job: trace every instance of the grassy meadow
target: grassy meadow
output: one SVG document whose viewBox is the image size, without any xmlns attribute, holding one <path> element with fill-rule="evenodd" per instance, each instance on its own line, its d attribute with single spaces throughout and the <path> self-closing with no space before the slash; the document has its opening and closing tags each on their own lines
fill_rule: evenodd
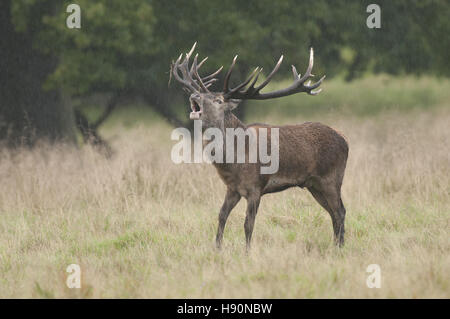
<svg viewBox="0 0 450 319">
<path fill-rule="evenodd" d="M 339 79 L 325 80 L 321 95 L 312 97 L 302 94 L 272 101 L 249 104 L 246 123 L 256 121 L 277 124 L 320 121 L 343 132 L 349 141 L 350 153 L 343 185 L 343 201 L 347 208 L 346 227 L 346 245 L 340 250 L 333 245 L 331 219 L 306 190 L 292 189 L 263 197 L 254 229 L 252 252 L 246 256 L 244 231 L 245 199 L 231 213 L 226 227 L 222 251 L 216 251 L 214 244 L 218 213 L 225 194 L 225 187 L 212 166 L 207 164 L 172 164 L 170 157 L 172 128 L 143 107 L 118 110 L 101 131 L 117 152 L 112 159 L 106 159 L 87 146 L 76 149 L 67 145 L 51 146 L 44 144 L 32 150 L 0 151 L 0 298 L 7 298 L 369 298 L 450 298 L 450 81 L 446 79 L 377 76 L 346 84 Z M 66 285 L 66 266 L 79 263 L 82 273 L 82 289 L 69 289 Z M 368 264 L 378 264 L 381 269 L 381 288 L 369 289 L 366 284 Z"/>
</svg>

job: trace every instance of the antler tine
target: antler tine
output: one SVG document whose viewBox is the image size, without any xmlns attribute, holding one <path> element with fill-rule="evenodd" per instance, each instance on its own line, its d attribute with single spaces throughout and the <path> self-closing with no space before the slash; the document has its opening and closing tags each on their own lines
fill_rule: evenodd
<svg viewBox="0 0 450 319">
<path fill-rule="evenodd" d="M 211 85 L 215 82 L 219 80 L 215 78 L 213 78 L 205 82 L 203 82 L 206 87 L 208 87 L 208 85 Z"/>
<path fill-rule="evenodd" d="M 226 93 L 230 92 L 229 91 L 229 81 L 231 74 L 236 62 L 238 55 L 236 55 L 233 60 L 231 65 L 225 77 L 224 83 L 224 87 L 223 91 Z"/>
<path fill-rule="evenodd" d="M 248 88 L 247 91 L 251 91 L 250 92 L 255 90 L 254 86 L 256 83 L 258 79 L 261 72 L 262 72 L 263 68 L 261 67 L 251 83 Z"/>
<path fill-rule="evenodd" d="M 194 67 L 199 67 L 195 64 L 197 63 L 193 63 L 190 69 L 190 74 L 191 76 L 194 75 Z M 197 53 L 194 58 L 194 62 L 196 62 L 198 57 L 198 53 Z"/>
<path fill-rule="evenodd" d="M 196 67 L 197 72 L 204 63 L 208 58 L 209 57 L 205 57 L 200 63 L 196 64 L 195 69 Z M 191 67 L 190 72 L 192 77 L 193 74 L 194 76 L 194 63 Z M 198 57 L 198 52 L 195 57 L 196 60 Z M 201 79 L 204 80 L 204 78 Z"/>
<path fill-rule="evenodd" d="M 206 87 L 198 73 L 198 69 L 199 67 L 197 65 L 198 54 L 195 55 L 192 67 L 194 75 L 198 82 L 201 88 L 207 92 L 209 92 L 208 88 Z"/>
<path fill-rule="evenodd" d="M 188 51 L 190 52 L 186 54 L 186 58 L 188 61 L 190 57 L 194 51 L 197 44 L 197 42 L 195 42 L 190 51 Z"/>
<path fill-rule="evenodd" d="M 311 72 L 313 67 L 314 57 L 314 52 L 312 46 L 310 49 L 310 53 L 309 64 L 307 69 L 304 75 L 300 79 L 300 80 L 298 81 L 303 82 L 308 78 L 311 76 Z"/>
<path fill-rule="evenodd" d="M 180 82 L 187 88 L 193 92 L 200 92 L 202 91 L 209 92 L 208 88 L 212 83 L 214 81 L 208 82 L 216 76 L 220 72 L 222 68 L 204 78 L 200 77 L 198 70 L 203 64 L 207 59 L 207 57 L 203 59 L 199 64 L 198 61 L 198 54 L 195 55 L 192 66 L 189 69 L 189 59 L 193 54 L 196 48 L 197 42 L 195 42 L 189 52 L 184 55 L 184 59 L 182 61 L 183 55 L 182 53 L 178 58 L 172 65 L 172 72 L 176 80 Z M 207 84 L 203 83 L 208 80 Z"/>
<path fill-rule="evenodd" d="M 320 79 L 315 83 L 313 85 L 309 85 L 308 88 L 308 89 L 312 89 L 310 90 L 317 88 L 322 83 L 326 76 L 327 75 L 325 75 L 320 78 L 322 79 Z"/>
<path fill-rule="evenodd" d="M 192 85 L 194 83 L 190 81 L 187 81 L 188 77 L 187 75 L 186 68 L 184 68 L 186 59 L 180 64 L 183 54 L 180 54 L 180 55 L 176 61 L 172 64 L 172 72 L 176 80 L 180 82 L 192 91 L 194 92 L 198 90 L 197 89 L 196 87 Z M 181 71 L 183 78 L 181 77 L 180 76 L 179 71 Z"/>
<path fill-rule="evenodd" d="M 321 88 L 316 91 L 314 91 L 306 92 L 310 95 L 318 95 L 322 90 L 322 88 Z"/>
<path fill-rule="evenodd" d="M 263 83 L 262 84 L 255 88 L 254 86 L 263 68 L 261 68 L 257 67 L 247 79 L 247 80 L 242 83 L 228 92 L 225 93 L 229 96 L 230 96 L 238 91 L 240 95 L 244 96 L 252 95 L 258 92 L 268 84 L 271 80 L 273 76 L 278 70 L 283 60 L 283 54 L 279 59 L 277 63 L 274 68 Z M 243 92 L 239 92 L 239 91 L 240 90 L 246 86 L 253 78 L 253 80 L 250 86 L 244 91 Z"/>
<path fill-rule="evenodd" d="M 316 88 L 319 87 L 321 83 L 322 83 L 326 76 L 324 76 L 326 75 L 322 76 L 320 80 L 319 80 L 315 83 L 306 87 L 307 89 L 306 93 L 307 92 L 310 95 L 315 95 L 319 94 L 322 90 L 322 88 L 316 91 L 312 91 Z"/>
<path fill-rule="evenodd" d="M 191 86 L 195 88 L 195 91 L 201 91 L 201 88 L 197 82 L 193 79 L 191 74 L 189 70 L 189 58 L 192 53 L 192 49 L 191 52 L 187 53 L 184 60 L 183 61 L 179 66 L 179 68 L 182 74 L 185 81 L 184 83 L 191 83 L 190 87 Z"/>
<path fill-rule="evenodd" d="M 195 82 L 190 73 L 189 68 L 189 59 L 193 52 L 195 48 L 197 43 L 195 42 L 191 49 L 188 53 L 185 54 L 185 56 L 184 60 L 180 64 L 183 54 L 181 54 L 175 63 L 173 70 L 174 75 L 176 79 L 182 83 L 192 91 L 194 92 L 200 90 L 200 86 Z M 183 78 L 179 77 L 178 70 L 181 71 Z"/>
<path fill-rule="evenodd" d="M 209 75 L 202 78 L 202 81 L 207 81 L 213 78 L 221 72 L 223 68 L 223 66 L 220 67 L 220 68 L 213 73 Z"/>
<path fill-rule="evenodd" d="M 240 91 L 250 80 L 246 80 L 245 85 L 239 86 L 238 90 L 233 89 L 232 91 L 224 91 L 226 98 L 245 99 L 259 99 L 257 100 L 267 99 L 285 96 L 303 92 L 305 92 L 311 95 L 316 95 L 320 93 L 321 89 L 314 91 L 313 90 L 319 87 L 325 78 L 325 75 L 312 85 L 309 80 L 306 84 L 305 81 L 312 76 L 311 72 L 313 67 L 314 57 L 313 49 L 311 47 L 310 52 L 309 64 L 305 73 L 302 77 L 299 75 L 295 67 L 292 64 L 292 71 L 294 78 L 294 82 L 287 88 L 266 93 L 259 93 L 270 81 L 279 68 L 283 59 L 283 56 L 281 56 L 275 67 L 263 83 L 255 88 L 254 85 L 256 83 L 259 73 L 254 77 L 252 82 L 246 90 Z"/>
<path fill-rule="evenodd" d="M 254 70 L 246 80 L 242 83 L 229 91 L 230 95 L 231 94 L 240 90 L 246 86 L 253 78 L 257 79 L 262 69 L 263 68 L 256 67 Z M 251 83 L 253 84 L 257 81 L 255 80 Z M 254 85 L 250 86 L 251 87 Z M 255 75 L 256 73 L 256 77 Z"/>
<path fill-rule="evenodd" d="M 284 57 L 282 54 L 278 61 L 276 65 L 272 71 L 268 76 L 264 82 L 262 84 L 255 88 L 255 89 L 257 92 L 264 88 L 271 80 L 271 79 L 273 76 L 278 70 L 281 65 L 282 62 Z"/>
<path fill-rule="evenodd" d="M 209 82 L 212 78 L 213 80 L 215 76 L 220 73 L 223 68 L 223 66 L 220 67 L 220 68 L 211 74 L 207 76 L 203 77 L 199 76 L 201 78 L 200 82 L 202 82 L 200 85 L 205 88 L 208 93 L 210 91 L 206 88 L 208 88 L 211 84 L 217 80 L 216 78 L 213 82 Z M 198 75 L 198 71 L 203 64 L 207 61 L 208 57 L 205 57 L 201 62 L 197 64 L 196 62 L 198 58 L 198 53 L 194 58 L 194 62 L 191 67 L 190 72 L 191 76 L 194 76 L 196 79 L 196 81 L 199 81 L 196 75 L 194 74 L 197 73 Z"/>
<path fill-rule="evenodd" d="M 208 57 L 206 57 L 198 64 L 197 69 L 199 69 L 204 63 L 205 62 L 208 60 Z"/>
<path fill-rule="evenodd" d="M 300 76 L 297 71 L 294 65 L 290 66 L 292 67 L 293 77 L 294 75 L 294 81 L 297 80 Z"/>
</svg>

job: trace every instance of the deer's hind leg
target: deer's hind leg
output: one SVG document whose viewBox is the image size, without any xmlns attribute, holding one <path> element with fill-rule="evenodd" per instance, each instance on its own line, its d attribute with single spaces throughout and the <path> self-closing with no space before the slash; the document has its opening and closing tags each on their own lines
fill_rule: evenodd
<svg viewBox="0 0 450 319">
<path fill-rule="evenodd" d="M 341 199 L 340 186 L 338 187 L 332 184 L 319 183 L 313 186 L 309 186 L 308 189 L 313 196 L 320 205 L 330 214 L 332 221 L 334 233 L 335 243 L 340 246 L 343 246 L 344 242 L 345 226 L 344 227 L 345 217 L 345 209 Z"/>
</svg>

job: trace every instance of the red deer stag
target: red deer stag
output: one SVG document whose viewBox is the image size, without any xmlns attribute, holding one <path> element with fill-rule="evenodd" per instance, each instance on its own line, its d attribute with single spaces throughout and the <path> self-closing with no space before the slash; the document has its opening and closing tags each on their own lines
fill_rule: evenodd
<svg viewBox="0 0 450 319">
<path fill-rule="evenodd" d="M 189 60 L 195 48 L 195 43 L 190 52 L 179 57 L 171 66 L 172 74 L 190 93 L 191 119 L 202 120 L 203 129 L 214 127 L 223 130 L 240 128 L 245 129 L 252 128 L 257 131 L 262 128 L 270 129 L 278 128 L 279 165 L 278 172 L 271 174 L 260 174 L 261 163 L 259 159 L 256 163 L 213 163 L 220 177 L 227 186 L 227 193 L 220 211 L 216 242 L 217 248 L 221 247 L 224 229 L 229 214 L 243 196 L 248 200 L 244 227 L 247 247 L 249 249 L 256 216 L 261 196 L 265 194 L 281 191 L 294 186 L 306 187 L 319 204 L 330 214 L 333 226 L 335 243 L 341 247 L 344 242 L 344 223 L 346 211 L 341 198 L 341 189 L 348 153 L 348 145 L 344 137 L 336 131 L 326 125 L 308 122 L 296 125 L 276 126 L 261 124 L 244 125 L 231 111 L 244 99 L 264 100 L 304 92 L 310 95 L 317 95 L 322 89 L 315 90 L 322 82 L 325 76 L 315 83 L 304 82 L 312 77 L 313 51 L 311 47 L 309 65 L 304 76 L 298 74 L 296 68 L 292 66 L 294 81 L 289 87 L 266 93 L 260 92 L 269 82 L 280 67 L 283 57 L 282 55 L 274 68 L 260 85 L 255 86 L 262 68 L 257 67 L 246 80 L 234 88 L 230 88 L 230 78 L 237 56 L 233 60 L 224 80 L 223 92 L 212 92 L 208 89 L 216 79 L 222 68 L 207 76 L 201 77 L 197 71 L 207 58 L 198 63 L 198 54 L 194 57 L 191 68 Z M 227 134 L 223 134 L 225 140 Z"/>
</svg>

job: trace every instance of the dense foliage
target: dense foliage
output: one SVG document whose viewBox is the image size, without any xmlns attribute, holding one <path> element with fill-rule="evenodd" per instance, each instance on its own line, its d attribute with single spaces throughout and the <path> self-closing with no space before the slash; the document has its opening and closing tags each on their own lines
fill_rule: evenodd
<svg viewBox="0 0 450 319">
<path fill-rule="evenodd" d="M 305 67 L 310 45 L 315 48 L 317 62 L 314 72 L 330 76 L 343 75 L 348 81 L 366 73 L 417 74 L 423 73 L 450 76 L 450 69 L 448 61 L 450 21 L 450 4 L 447 0 L 377 1 L 381 8 L 381 29 L 370 29 L 365 25 L 368 14 L 365 7 L 373 1 L 312 1 L 234 0 L 224 1 L 214 0 L 172 1 L 152 0 L 119 0 L 77 1 L 81 8 L 81 29 L 69 29 L 66 25 L 66 6 L 74 1 L 44 0 L 27 0 L 15 1 L 5 0 L 11 4 L 10 14 L 15 34 L 29 36 L 33 49 L 40 54 L 53 57 L 57 62 L 40 84 L 44 89 L 62 91 L 67 97 L 88 96 L 97 93 L 141 97 L 168 119 L 176 118 L 170 107 L 180 90 L 167 87 L 170 61 L 186 50 L 197 40 L 200 54 L 211 56 L 204 71 L 210 71 L 221 65 L 228 65 L 234 55 L 239 53 L 239 69 L 242 75 L 255 65 L 262 65 L 268 70 L 282 53 L 286 58 L 281 74 L 288 75 L 290 64 L 296 64 L 300 71 Z M 8 52 L 9 43 L 3 43 L 0 55 L 17 54 L 20 50 Z"/>
</svg>

